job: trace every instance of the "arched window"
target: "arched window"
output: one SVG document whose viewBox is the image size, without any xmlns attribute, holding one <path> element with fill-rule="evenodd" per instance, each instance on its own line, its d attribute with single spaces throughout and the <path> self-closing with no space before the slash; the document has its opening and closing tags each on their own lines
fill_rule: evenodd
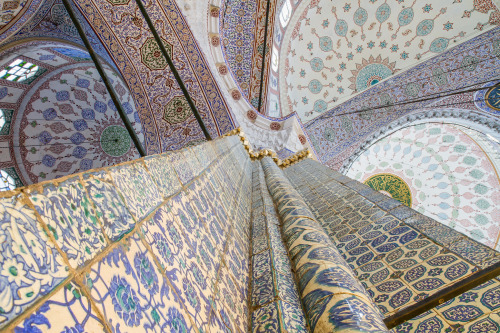
<svg viewBox="0 0 500 333">
<path fill-rule="evenodd" d="M 292 5 L 291 5 L 289 0 L 285 0 L 281 11 L 279 16 L 280 22 L 283 28 L 285 28 L 289 22 L 292 12 Z"/>
<path fill-rule="evenodd" d="M 2 70 L 0 72 L 0 78 L 3 79 L 15 82 L 22 82 L 30 78 L 35 75 L 39 68 L 38 66 L 30 62 L 20 59 L 16 59 Z"/>
<path fill-rule="evenodd" d="M 6 122 L 5 115 L 4 111 L 1 108 L 0 111 L 0 134 Z"/>
<path fill-rule="evenodd" d="M 6 191 L 15 189 L 16 187 L 15 181 L 12 176 L 10 176 L 5 170 L 1 170 L 0 168 L 0 191 Z"/>
</svg>

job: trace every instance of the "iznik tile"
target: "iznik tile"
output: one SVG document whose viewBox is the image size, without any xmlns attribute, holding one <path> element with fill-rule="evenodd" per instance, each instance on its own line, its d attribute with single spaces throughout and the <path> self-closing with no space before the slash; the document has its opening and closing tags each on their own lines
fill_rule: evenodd
<svg viewBox="0 0 500 333">
<path fill-rule="evenodd" d="M 99 315 L 92 309 L 90 301 L 74 283 L 68 283 L 19 324 L 14 330 L 16 332 L 101 332 L 105 331 L 104 324 L 101 320 Z"/>
<path fill-rule="evenodd" d="M 116 248 L 101 261 L 93 265 L 90 272 L 82 277 L 82 281 L 90 290 L 91 296 L 113 331 L 134 332 L 140 329 L 148 329 L 158 331 L 192 331 L 191 322 L 188 316 L 183 310 L 182 299 L 178 297 L 176 292 L 172 290 L 156 266 L 153 258 L 142 244 L 137 233 L 125 244 Z"/>
<path fill-rule="evenodd" d="M 164 155 L 157 155 L 145 158 L 144 163 L 146 164 L 147 168 L 153 179 L 158 186 L 164 197 L 168 197 L 178 192 L 181 188 L 181 184 L 173 166 L 169 163 L 167 155 L 163 154 Z"/>
<path fill-rule="evenodd" d="M 75 268 L 83 264 L 87 261 L 93 258 L 106 246 L 106 242 L 100 226 L 97 219 L 96 214 L 82 184 L 80 183 L 78 177 L 73 177 L 57 185 L 51 184 L 45 184 L 40 192 L 32 192 L 30 198 L 40 216 L 51 232 L 59 247 L 66 255 L 71 266 Z"/>
<path fill-rule="evenodd" d="M 130 212 L 139 221 L 143 219 L 161 204 L 162 200 L 162 196 L 158 188 L 141 162 L 137 162 L 109 168 L 109 171 L 114 183 L 124 199 Z"/>
<path fill-rule="evenodd" d="M 0 288 L 0 327 L 4 326 L 19 314 L 24 311 L 42 296 L 49 293 L 68 276 L 67 267 L 62 257 L 48 238 L 40 223 L 37 221 L 33 210 L 23 203 L 23 197 L 17 195 L 10 198 L 6 197 L 0 199 Z"/>
<path fill-rule="evenodd" d="M 114 186 L 110 181 L 110 177 L 104 172 L 84 175 L 84 184 L 88 194 L 96 209 L 98 217 L 102 225 L 104 231 L 111 241 L 116 241 L 129 232 L 135 227 L 135 221 L 126 207 L 123 199 Z"/>
</svg>

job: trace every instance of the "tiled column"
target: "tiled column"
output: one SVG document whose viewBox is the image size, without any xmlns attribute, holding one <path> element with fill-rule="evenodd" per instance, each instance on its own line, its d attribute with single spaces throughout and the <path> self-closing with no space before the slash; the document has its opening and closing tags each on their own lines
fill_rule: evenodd
<svg viewBox="0 0 500 333">
<path fill-rule="evenodd" d="M 252 220 L 252 276 L 250 305 L 252 312 L 252 333 L 269 332 L 297 333 L 310 332 L 307 326 L 303 309 L 298 294 L 294 276 L 285 246 L 282 239 L 279 224 L 279 220 L 273 202 L 269 194 L 260 162 L 256 161 L 253 165 Z"/>
<path fill-rule="evenodd" d="M 373 304 L 365 289 L 359 282 L 326 233 L 317 221 L 302 198 L 290 183 L 281 170 L 270 158 L 264 158 L 261 162 L 264 170 L 268 189 L 278 209 L 282 224 L 282 233 L 299 282 L 299 292 L 312 332 L 387 332 L 379 311 Z"/>
</svg>

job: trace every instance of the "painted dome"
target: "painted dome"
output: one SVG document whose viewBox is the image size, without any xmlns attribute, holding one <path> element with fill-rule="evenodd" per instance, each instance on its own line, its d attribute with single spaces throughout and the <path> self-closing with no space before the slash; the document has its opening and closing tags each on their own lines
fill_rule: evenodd
<svg viewBox="0 0 500 333">
<path fill-rule="evenodd" d="M 0 77 L 0 107 L 3 111 L 3 125 L 1 130 L 8 136 L 1 137 L 10 149 L 4 152 L 3 164 L 10 176 L 24 184 L 34 183 L 108 165 L 112 165 L 139 157 L 130 137 L 97 71 L 86 52 L 72 46 L 57 43 L 35 43 L 19 48 L 1 60 Z M 141 141 L 143 136 L 139 118 L 127 86 L 116 72 L 106 65 L 106 71 Z"/>
<path fill-rule="evenodd" d="M 373 144 L 353 163 L 347 175 L 399 200 L 425 215 L 429 216 L 463 233 L 492 248 L 500 249 L 498 241 L 500 234 L 500 180 L 499 175 L 500 167 L 499 154 L 500 148 L 497 142 L 492 141 L 492 137 L 462 125 L 434 123 L 423 123 L 398 130 Z"/>
</svg>

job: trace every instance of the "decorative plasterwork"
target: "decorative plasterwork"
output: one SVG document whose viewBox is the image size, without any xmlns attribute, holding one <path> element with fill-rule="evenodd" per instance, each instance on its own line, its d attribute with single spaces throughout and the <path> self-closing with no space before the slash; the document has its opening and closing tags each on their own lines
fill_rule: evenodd
<svg viewBox="0 0 500 333">
<path fill-rule="evenodd" d="M 486 132 L 483 127 L 480 132 L 474 129 L 478 124 L 464 121 L 464 125 L 436 122 L 424 122 L 405 126 L 377 141 L 359 155 L 345 175 L 362 182 L 377 190 L 387 192 L 391 196 L 423 214 L 428 216 L 494 249 L 500 249 L 498 242 L 500 235 L 500 212 L 497 207 L 500 202 L 500 177 L 494 163 L 498 163 L 498 151 L 478 140 Z"/>
<path fill-rule="evenodd" d="M 246 98 L 242 97 L 239 86 L 230 70 L 227 74 L 216 76 L 224 92 L 233 113 L 238 123 L 248 138 L 254 149 L 267 148 L 271 149 L 277 152 L 285 148 L 294 152 L 300 151 L 310 146 L 302 124 L 295 114 L 289 116 L 284 118 L 277 118 L 267 117 L 259 114 Z M 225 58 L 222 49 L 220 35 L 220 22 L 219 15 L 212 15 L 214 12 L 220 14 L 221 1 L 214 0 L 209 3 L 206 15 L 208 22 L 208 37 L 202 26 L 193 31 L 198 34 L 197 37 L 201 40 L 200 45 L 206 45 L 206 50 L 211 53 L 212 57 L 210 62 L 213 68 L 217 68 L 215 64 L 225 64 Z M 194 19 L 190 23 L 192 27 L 195 24 Z"/>
<path fill-rule="evenodd" d="M 454 108 L 444 108 L 412 113 L 400 118 L 393 122 L 379 128 L 363 141 L 354 149 L 351 152 L 349 158 L 345 159 L 339 167 L 339 172 L 346 173 L 351 167 L 353 162 L 358 159 L 360 155 L 376 142 L 389 135 L 399 130 L 404 127 L 423 123 L 436 122 L 457 124 L 467 127 L 473 126 L 476 130 L 481 131 L 500 134 L 500 123 L 496 118 L 476 112 L 471 112 L 470 110 Z"/>
<path fill-rule="evenodd" d="M 40 41 L 21 44 L 7 50 L 0 54 L 0 68 L 18 58 L 37 65 L 43 72 L 32 81 L 25 83 L 13 82 L 0 79 L 0 108 L 7 111 L 9 125 L 0 131 L 0 139 L 2 143 L 0 168 L 6 168 L 15 179 L 20 179 L 26 185 L 94 168 L 116 164 L 139 157 L 123 124 L 87 52 L 67 44 Z M 140 140 L 144 140 L 138 114 L 126 84 L 108 65 L 104 66 Z"/>
<path fill-rule="evenodd" d="M 296 110 L 304 123 L 311 120 L 353 95 L 392 76 L 400 70 L 411 68 L 418 63 L 491 28 L 500 23 L 500 13 L 490 0 L 475 1 L 471 0 L 457 2 L 453 0 L 430 4 L 422 0 L 410 2 L 399 1 L 385 2 L 375 1 L 354 3 L 350 2 L 333 3 L 328 0 L 317 0 L 313 1 L 302 1 L 296 10 L 283 37 L 284 43 L 280 50 L 279 63 L 279 87 L 281 114 L 286 115 Z M 408 94 L 419 92 L 409 90 Z"/>
<path fill-rule="evenodd" d="M 481 98 L 474 89 L 482 89 L 487 82 L 495 83 L 495 79 L 500 71 L 499 45 L 498 28 L 495 28 L 416 66 L 379 83 L 306 124 L 306 129 L 313 146 L 321 161 L 334 169 L 340 168 L 362 142 L 382 128 L 410 114 L 438 110 L 463 109 L 472 116 L 485 113 L 493 122 L 498 121 L 494 114 L 478 107 L 475 103 Z"/>
</svg>

